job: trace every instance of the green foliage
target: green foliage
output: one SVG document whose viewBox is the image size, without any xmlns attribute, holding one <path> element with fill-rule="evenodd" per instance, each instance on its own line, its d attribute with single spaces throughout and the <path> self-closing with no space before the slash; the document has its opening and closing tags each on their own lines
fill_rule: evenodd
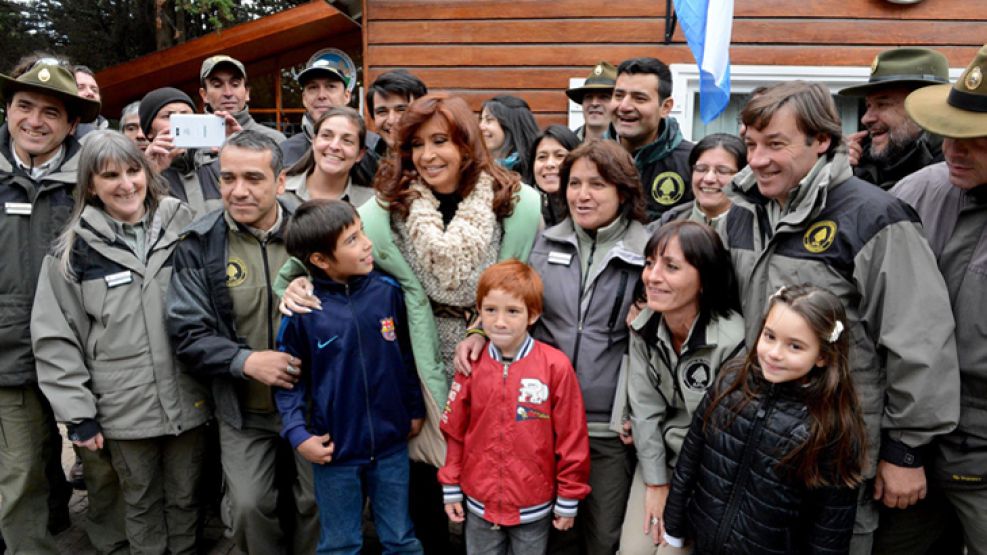
<svg viewBox="0 0 987 555">
<path fill-rule="evenodd" d="M 305 3 L 304 0 L 0 0 L 0 72 L 9 71 L 21 56 L 35 50 L 47 50 L 98 70 L 225 28 L 284 10 Z"/>
</svg>

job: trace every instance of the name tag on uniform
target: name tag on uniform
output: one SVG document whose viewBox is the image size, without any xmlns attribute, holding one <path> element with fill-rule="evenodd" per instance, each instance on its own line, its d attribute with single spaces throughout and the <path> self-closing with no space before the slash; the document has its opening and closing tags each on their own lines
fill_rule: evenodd
<svg viewBox="0 0 987 555">
<path fill-rule="evenodd" d="M 118 286 L 131 283 L 133 280 L 131 271 L 127 270 L 118 273 L 110 274 L 104 277 L 108 288 L 112 288 Z"/>
<path fill-rule="evenodd" d="M 32 203 L 6 202 L 4 204 L 5 213 L 8 215 L 31 215 L 32 211 Z"/>
<path fill-rule="evenodd" d="M 572 258 L 572 254 L 551 251 L 549 254 L 548 259 L 548 263 L 552 264 L 565 265 L 567 266 L 570 265 Z"/>
</svg>

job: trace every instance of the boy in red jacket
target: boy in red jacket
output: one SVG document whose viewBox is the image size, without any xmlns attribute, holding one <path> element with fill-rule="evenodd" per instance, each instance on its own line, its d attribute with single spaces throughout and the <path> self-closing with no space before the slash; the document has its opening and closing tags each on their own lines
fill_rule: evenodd
<svg viewBox="0 0 987 555">
<path fill-rule="evenodd" d="M 561 531 L 572 527 L 579 501 L 589 493 L 588 477 L 590 464 L 587 426 L 579 383 L 570 362 L 562 352 L 530 337 L 527 330 L 541 315 L 543 284 L 535 271 L 522 262 L 511 260 L 490 266 L 480 277 L 477 295 L 482 327 L 490 342 L 468 376 L 456 374 L 440 425 L 448 446 L 446 462 L 437 475 L 444 488 L 445 511 L 453 522 L 465 522 L 466 549 L 470 554 L 545 553 L 551 524 Z"/>
</svg>

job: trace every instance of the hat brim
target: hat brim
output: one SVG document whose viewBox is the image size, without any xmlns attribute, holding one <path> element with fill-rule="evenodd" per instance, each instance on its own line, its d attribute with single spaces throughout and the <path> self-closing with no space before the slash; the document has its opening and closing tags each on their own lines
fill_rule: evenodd
<svg viewBox="0 0 987 555">
<path fill-rule="evenodd" d="M 927 87 L 912 92 L 905 100 L 905 109 L 909 116 L 922 128 L 936 135 L 951 138 L 961 139 L 983 137 L 987 136 L 987 112 L 977 112 L 956 108 L 947 102 L 952 85 L 944 84 L 939 86 Z"/>
<path fill-rule="evenodd" d="M 949 84 L 945 82 L 919 79 L 906 79 L 891 79 L 852 86 L 839 90 L 838 94 L 842 96 L 847 96 L 862 97 L 882 89 L 898 87 L 910 87 L 921 88 L 944 84 Z"/>
<path fill-rule="evenodd" d="M 577 104 L 582 104 L 585 95 L 590 92 L 612 91 L 614 90 L 614 86 L 601 85 L 590 85 L 577 88 L 567 89 L 566 92 L 567 97 Z"/>
<path fill-rule="evenodd" d="M 0 73 L 0 89 L 5 103 L 10 103 L 16 93 L 24 91 L 53 96 L 63 101 L 67 110 L 76 115 L 80 118 L 80 123 L 89 123 L 95 120 L 99 115 L 101 105 L 100 102 L 91 100 L 56 89 L 37 84 L 21 82 Z"/>
<path fill-rule="evenodd" d="M 298 74 L 297 81 L 299 84 L 303 84 L 316 77 L 321 76 L 329 77 L 339 81 L 346 85 L 347 81 L 343 75 L 330 69 L 323 67 L 312 67 L 304 70 Z"/>
<path fill-rule="evenodd" d="M 208 73 L 201 77 L 200 81 L 202 82 L 216 71 L 224 67 L 227 67 L 232 69 L 242 77 L 246 77 L 244 71 L 235 63 L 231 61 L 227 60 L 222 61 L 218 62 L 210 69 Z"/>
</svg>

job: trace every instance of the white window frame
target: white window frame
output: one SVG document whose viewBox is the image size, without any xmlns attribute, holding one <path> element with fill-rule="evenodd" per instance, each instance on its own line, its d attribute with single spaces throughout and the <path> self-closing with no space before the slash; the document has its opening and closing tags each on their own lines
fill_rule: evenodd
<svg viewBox="0 0 987 555">
<path fill-rule="evenodd" d="M 782 81 L 801 80 L 824 83 L 835 94 L 844 87 L 867 82 L 871 68 L 862 66 L 786 66 L 764 65 L 731 65 L 731 94 L 746 94 L 758 87 L 771 85 Z M 698 107 L 696 96 L 699 90 L 699 73 L 696 64 L 671 64 L 669 67 L 672 74 L 673 89 L 672 96 L 674 102 L 670 115 L 676 119 L 684 136 L 692 141 L 693 119 Z M 581 106 L 569 100 L 568 120 L 570 128 L 575 129 L 584 123 Z M 955 81 L 962 73 L 965 68 L 949 68 L 950 81 Z M 570 88 L 581 87 L 585 78 L 570 78 Z"/>
</svg>

